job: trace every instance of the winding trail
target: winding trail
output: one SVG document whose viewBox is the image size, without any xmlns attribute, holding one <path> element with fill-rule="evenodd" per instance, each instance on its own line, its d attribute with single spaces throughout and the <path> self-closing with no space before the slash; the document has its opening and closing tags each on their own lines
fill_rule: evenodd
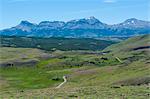
<svg viewBox="0 0 150 99">
<path fill-rule="evenodd" d="M 114 57 L 121 63 L 122 63 L 122 60 L 118 57 Z"/>
<path fill-rule="evenodd" d="M 64 82 L 63 82 L 56 87 L 57 90 L 59 88 L 67 82 L 66 76 L 63 76 Z"/>
</svg>

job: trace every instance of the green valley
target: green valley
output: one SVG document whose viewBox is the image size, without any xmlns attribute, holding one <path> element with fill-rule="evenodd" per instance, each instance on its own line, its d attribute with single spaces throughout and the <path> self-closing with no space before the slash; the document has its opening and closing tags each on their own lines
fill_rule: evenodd
<svg viewBox="0 0 150 99">
<path fill-rule="evenodd" d="M 0 99 L 34 99 L 32 98 L 41 99 L 148 99 L 150 91 L 149 89 L 150 81 L 150 54 L 150 48 L 149 39 L 150 35 L 143 35 L 141 36 L 133 37 L 121 42 L 115 44 L 109 43 L 106 48 L 91 50 L 95 47 L 87 47 L 91 45 L 86 45 L 86 49 L 72 48 L 75 50 L 64 50 L 62 49 L 48 50 L 32 47 L 27 48 L 19 45 L 11 47 L 7 47 L 3 45 L 1 48 L 0 55 L 1 55 L 0 60 L 1 67 L 0 70 Z M 55 88 L 63 82 L 63 77 L 64 75 L 68 81 L 59 88 Z M 6 37 L 10 39 L 4 39 L 6 45 L 6 41 L 12 41 L 12 37 Z M 83 42 L 87 44 L 92 41 Z M 100 48 L 102 46 L 96 46 L 96 48 Z M 21 44 L 21 42 L 14 44 Z M 24 44 L 27 42 L 23 42 L 23 46 Z"/>
</svg>

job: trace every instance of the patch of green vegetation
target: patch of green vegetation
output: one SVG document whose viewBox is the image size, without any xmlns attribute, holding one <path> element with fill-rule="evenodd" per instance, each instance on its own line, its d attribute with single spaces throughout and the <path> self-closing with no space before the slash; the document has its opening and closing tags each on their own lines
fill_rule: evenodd
<svg viewBox="0 0 150 99">
<path fill-rule="evenodd" d="M 48 64 L 52 64 L 56 63 L 61 62 L 61 60 L 57 58 L 52 58 L 54 59 L 44 60 L 40 61 L 37 65 L 37 67 L 44 67 L 48 65 Z"/>
<path fill-rule="evenodd" d="M 63 76 L 68 74 L 70 73 L 69 69 L 68 71 L 55 70 L 57 71 L 53 70 L 43 69 L 37 68 L 21 67 L 15 67 L 13 68 L 1 68 L 0 70 L 0 74 L 2 78 L 3 78 L 7 81 L 8 81 L 11 86 L 11 87 L 16 88 L 22 89 L 26 89 L 43 88 L 52 86 L 54 87 L 58 84 L 63 81 Z M 53 80 L 54 76 L 55 77 L 61 78 L 57 81 Z"/>
<path fill-rule="evenodd" d="M 59 54 L 59 57 L 53 58 L 47 60 L 43 60 L 38 63 L 37 66 L 37 67 L 46 68 L 44 67 L 48 68 L 59 69 L 72 68 L 76 68 L 84 66 L 100 66 L 115 65 L 120 64 L 120 62 L 119 62 L 113 57 L 105 57 L 93 55 L 83 55 L 79 54 L 73 55 L 67 54 L 71 52 L 66 53 L 68 52 L 66 52 L 62 54 Z"/>
</svg>

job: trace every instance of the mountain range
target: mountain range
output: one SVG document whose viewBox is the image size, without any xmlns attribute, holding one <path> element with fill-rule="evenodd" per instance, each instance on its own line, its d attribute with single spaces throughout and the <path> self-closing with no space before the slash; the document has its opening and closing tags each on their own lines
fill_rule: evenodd
<svg viewBox="0 0 150 99">
<path fill-rule="evenodd" d="M 57 37 L 76 38 L 98 38 L 107 36 L 116 37 L 128 37 L 136 35 L 145 34 L 149 34 L 150 32 L 150 22 L 148 21 L 139 20 L 134 18 L 128 19 L 121 23 L 112 25 L 109 25 L 100 21 L 94 17 L 88 17 L 90 18 L 85 18 L 76 20 L 72 20 L 67 22 L 59 21 L 43 21 L 38 24 L 31 23 L 27 21 L 20 21 L 22 22 L 18 25 L 17 26 L 6 29 L 4 29 L 0 31 L 0 35 L 15 36 L 19 36 L 36 37 Z"/>
</svg>

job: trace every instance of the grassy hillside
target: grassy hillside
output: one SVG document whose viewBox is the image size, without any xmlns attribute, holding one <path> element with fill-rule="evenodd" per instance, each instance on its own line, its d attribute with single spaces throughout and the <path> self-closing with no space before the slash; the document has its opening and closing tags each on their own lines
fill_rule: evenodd
<svg viewBox="0 0 150 99">
<path fill-rule="evenodd" d="M 81 67 L 87 65 L 87 66 L 91 65 L 96 66 L 104 66 L 109 65 L 118 64 L 118 60 L 117 62 L 116 59 L 112 57 L 107 58 L 106 60 L 104 59 L 103 58 L 102 53 L 99 51 L 96 52 L 92 51 L 63 51 L 47 52 L 43 50 L 36 49 L 30 48 L 19 48 L 5 47 L 1 47 L 0 53 L 1 55 L 0 60 L 1 66 L 10 66 L 12 65 L 17 66 L 23 66 L 30 65 L 33 67 L 38 66 L 36 67 L 42 68 L 46 68 L 61 69 L 66 68 Z"/>
<path fill-rule="evenodd" d="M 139 47 L 139 51 L 144 50 L 148 50 L 146 49 L 150 50 L 147 48 L 150 48 L 150 34 L 147 35 L 139 36 L 131 38 L 128 39 L 124 41 L 117 44 L 112 45 L 106 48 L 104 51 L 110 51 L 115 54 L 119 54 L 118 55 L 120 54 L 133 52 L 137 52 Z M 146 47 L 144 48 L 142 50 L 142 47 Z"/>
<path fill-rule="evenodd" d="M 23 69 L 21 68 L 13 70 L 12 68 L 10 69 L 1 70 L 1 75 L 2 77 L 0 81 L 1 81 L 2 89 L 0 93 L 2 98 L 28 98 L 26 97 L 35 98 L 49 98 L 49 97 L 58 99 L 65 98 L 77 99 L 80 98 L 89 98 L 93 97 L 95 99 L 102 97 L 104 98 L 102 99 L 107 99 L 111 98 L 116 99 L 124 98 L 131 99 L 135 98 L 138 99 L 147 99 L 149 96 L 149 88 L 146 82 L 149 82 L 150 78 L 148 78 L 149 72 L 149 67 L 148 65 L 144 63 L 139 61 L 140 62 L 135 62 L 127 66 L 120 66 L 122 65 L 114 66 L 107 66 L 99 68 L 99 67 L 92 66 L 87 66 L 78 68 L 70 69 L 59 70 L 35 69 L 31 68 Z M 59 89 L 54 88 L 62 82 L 63 82 L 62 78 L 63 77 L 61 76 L 68 75 L 69 77 L 66 84 Z M 144 79 L 145 77 L 146 79 L 145 81 L 141 83 L 140 79 Z M 123 82 L 123 84 L 121 83 L 119 82 Z"/>
<path fill-rule="evenodd" d="M 49 53 L 46 53 L 45 51 L 37 49 L 31 48 L 17 48 L 5 47 L 1 47 L 0 50 L 0 67 L 6 67 L 17 66 L 21 67 L 22 66 L 26 66 L 35 67 L 37 63 L 38 65 L 39 61 L 51 58 L 52 57 L 54 56 Z"/>
<path fill-rule="evenodd" d="M 149 44 L 150 40 L 150 35 L 142 35 L 144 36 L 139 36 L 131 38 L 120 43 L 112 45 L 108 47 L 104 50 L 104 51 L 108 52 L 106 51 L 111 52 L 107 54 L 107 56 L 111 56 L 110 55 L 114 57 L 118 57 L 119 58 L 125 62 L 129 63 L 127 62 L 137 61 L 142 59 L 143 60 L 149 60 L 150 58 L 150 42 Z"/>
<path fill-rule="evenodd" d="M 49 55 L 50 57 L 50 54 L 48 53 L 44 53 L 46 52 L 41 50 L 30 48 L 19 48 L 5 47 L 1 47 L 0 50 L 0 56 L 1 54 L 0 59 L 1 62 L 15 60 L 20 60 L 20 61 L 32 59 L 36 59 L 42 57 L 44 57 L 45 55 L 45 57 Z"/>
<path fill-rule="evenodd" d="M 149 90 L 150 79 L 150 75 L 149 71 L 150 65 L 149 47 L 142 47 L 145 46 L 149 46 L 148 41 L 149 43 L 149 35 L 143 35 L 145 36 L 140 36 L 132 38 L 117 44 L 111 46 L 102 51 L 59 51 L 51 52 L 51 55 L 56 56 L 54 57 L 40 60 L 35 67 L 13 67 L 1 68 L 0 71 L 1 76 L 0 80 L 1 88 L 0 95 L 2 99 L 5 98 L 49 98 L 60 99 L 64 98 L 75 99 L 117 99 L 148 99 L 150 91 Z M 63 80 L 62 76 L 67 76 L 67 81 L 61 88 L 57 89 L 56 88 Z"/>
<path fill-rule="evenodd" d="M 101 50 L 114 43 L 115 42 L 110 41 L 100 40 L 82 38 L 77 38 L 79 39 L 75 38 L 41 38 L 27 37 L 23 37 L 7 36 L 1 36 L 0 40 L 1 42 L 1 46 L 6 47 L 15 47 L 32 48 L 36 48 L 50 51 L 59 50 L 65 50 L 63 51 L 72 50 Z"/>
</svg>

